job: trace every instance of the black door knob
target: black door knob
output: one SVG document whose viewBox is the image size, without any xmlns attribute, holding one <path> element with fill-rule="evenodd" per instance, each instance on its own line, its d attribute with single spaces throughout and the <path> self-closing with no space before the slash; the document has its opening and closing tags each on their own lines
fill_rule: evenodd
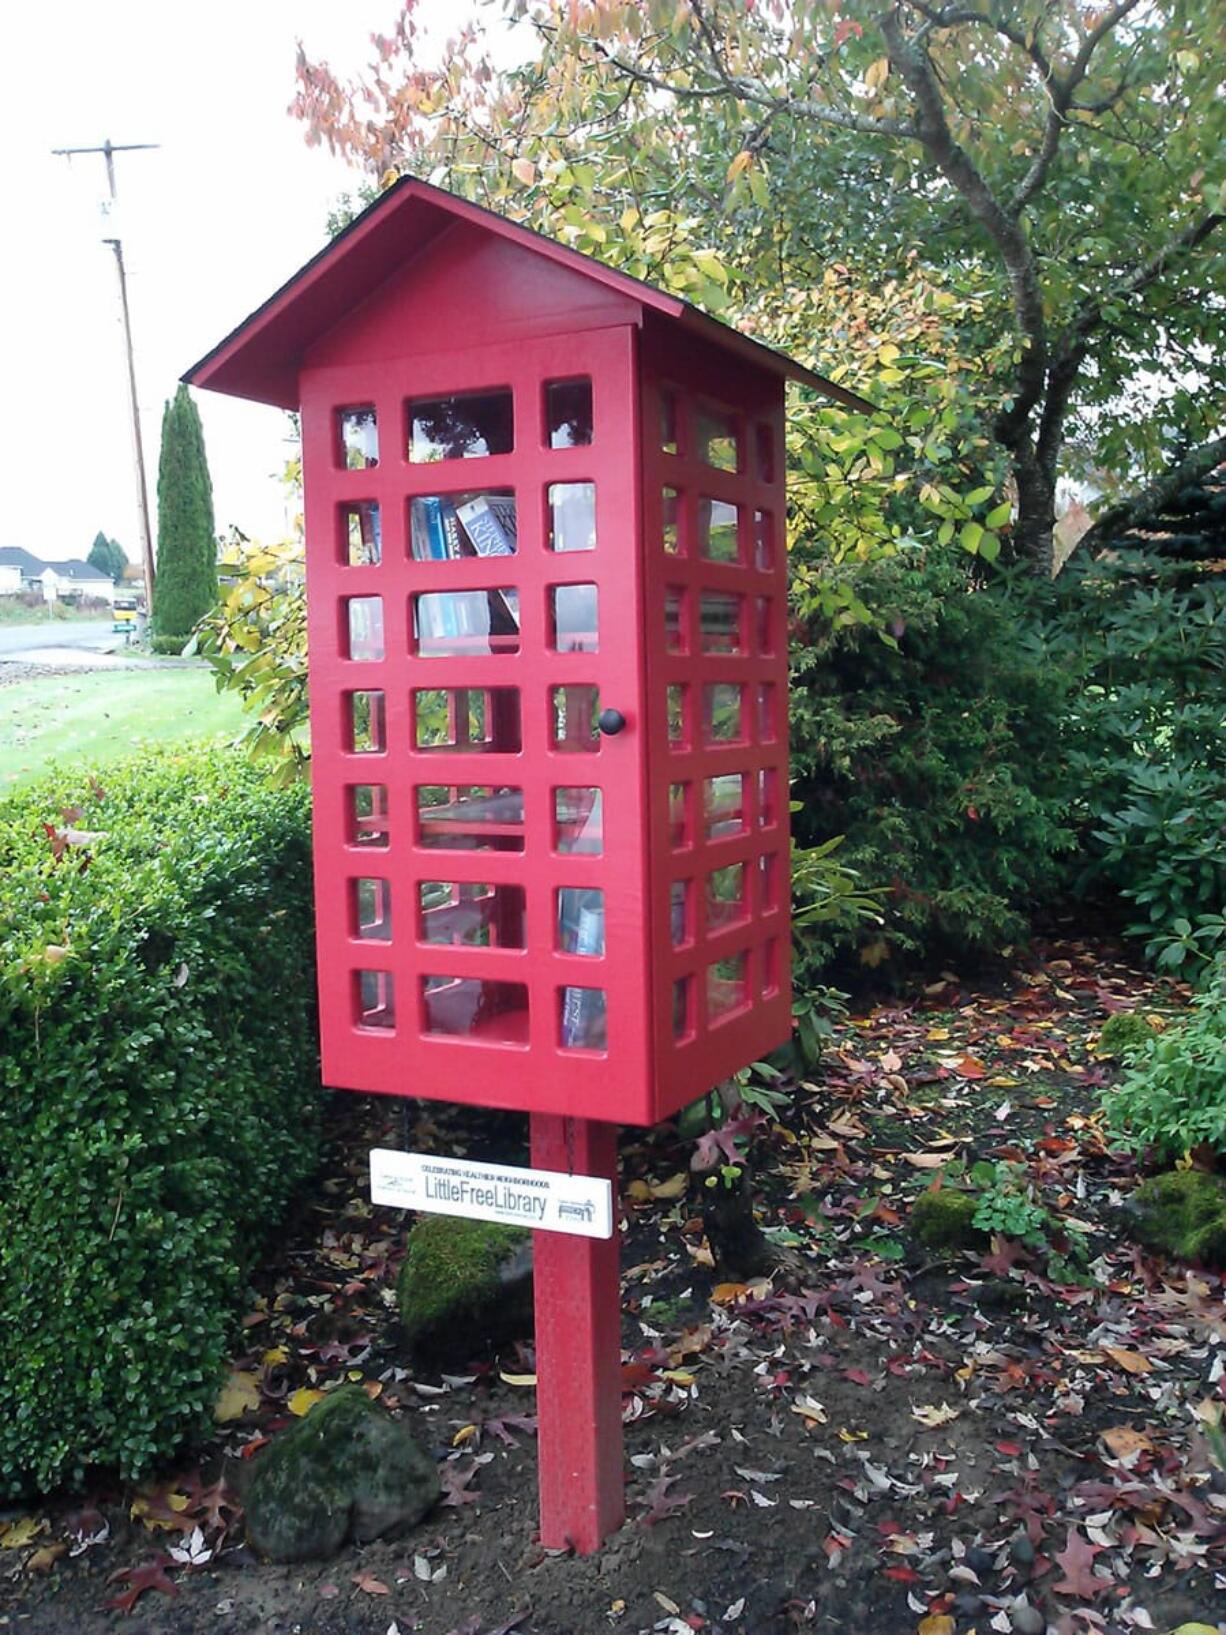
<svg viewBox="0 0 1226 1635">
<path fill-rule="evenodd" d="M 602 734 L 612 736 L 621 732 L 626 724 L 626 718 L 622 712 L 614 708 L 607 708 L 601 711 L 597 723 Z"/>
</svg>

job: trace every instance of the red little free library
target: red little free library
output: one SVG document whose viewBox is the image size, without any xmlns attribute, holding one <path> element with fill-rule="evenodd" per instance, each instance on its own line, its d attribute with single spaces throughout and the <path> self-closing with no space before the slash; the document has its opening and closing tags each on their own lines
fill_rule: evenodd
<svg viewBox="0 0 1226 1635">
<path fill-rule="evenodd" d="M 536 1167 L 615 1176 L 617 1124 L 653 1125 L 790 1036 L 784 389 L 789 377 L 857 409 L 862 400 L 672 296 L 423 182 L 405 178 L 392 187 L 185 376 L 190 384 L 302 412 L 316 909 L 323 1081 L 335 1087 L 528 1111 Z M 591 1550 L 621 1518 L 616 1244 L 536 1234 L 542 1537 Z"/>
</svg>

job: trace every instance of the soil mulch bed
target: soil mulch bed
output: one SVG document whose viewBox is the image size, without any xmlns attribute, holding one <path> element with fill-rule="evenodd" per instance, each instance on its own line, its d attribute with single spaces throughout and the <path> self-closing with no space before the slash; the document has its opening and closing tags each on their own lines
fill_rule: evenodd
<svg viewBox="0 0 1226 1635">
<path fill-rule="evenodd" d="M 1187 996 L 1135 969 L 1114 949 L 1066 943 L 1039 949 L 997 989 L 945 977 L 914 997 L 851 1016 L 779 1121 L 748 1130 L 765 1226 L 804 1259 L 799 1287 L 720 1282 L 687 1177 L 691 1150 L 668 1128 L 623 1138 L 624 1407 L 630 1520 L 594 1558 L 542 1551 L 535 1537 L 535 1408 L 529 1343 L 445 1375 L 410 1366 L 399 1337 L 392 1293 L 407 1217 L 369 1204 L 365 1173 L 370 1146 L 403 1144 L 477 1156 L 521 1157 L 523 1121 L 353 1096 L 336 1098 L 328 1166 L 264 1272 L 234 1360 L 226 1419 L 191 1461 L 136 1490 L 104 1485 L 32 1510 L 0 1511 L 0 1631 L 268 1635 L 644 1635 L 775 1635 L 838 1630 L 853 1635 L 1122 1635 L 1226 1617 L 1226 1473 L 1215 1465 L 1201 1427 L 1226 1397 L 1226 1309 L 1222 1277 L 1158 1261 L 1129 1244 L 1122 1223 L 1137 1167 L 1109 1148 L 1097 1102 L 1119 1070 L 1093 1051 L 1104 1017 L 1127 1007 L 1169 1016 Z M 247 1458 L 321 1390 L 360 1380 L 440 1458 L 445 1503 L 409 1536 L 349 1550 L 330 1562 L 290 1568 L 264 1565 L 244 1546 L 240 1499 Z M 909 1203 L 937 1177 L 985 1161 L 1016 1165 L 1054 1218 L 1043 1242 L 1028 1248 L 1007 1237 L 946 1260 L 921 1249 L 906 1228 Z"/>
</svg>

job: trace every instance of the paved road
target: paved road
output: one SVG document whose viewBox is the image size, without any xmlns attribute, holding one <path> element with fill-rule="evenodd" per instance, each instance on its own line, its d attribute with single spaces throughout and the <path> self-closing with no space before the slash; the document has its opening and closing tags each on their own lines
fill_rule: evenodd
<svg viewBox="0 0 1226 1635">
<path fill-rule="evenodd" d="M 14 658 L 28 651 L 52 648 L 80 648 L 106 650 L 123 644 L 123 636 L 113 636 L 109 620 L 92 621 L 47 620 L 28 625 L 0 624 L 0 659 Z"/>
</svg>

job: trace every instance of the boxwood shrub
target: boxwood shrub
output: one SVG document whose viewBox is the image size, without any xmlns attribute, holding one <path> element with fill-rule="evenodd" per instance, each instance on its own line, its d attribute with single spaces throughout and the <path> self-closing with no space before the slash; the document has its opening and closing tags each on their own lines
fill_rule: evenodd
<svg viewBox="0 0 1226 1635">
<path fill-rule="evenodd" d="M 313 996 L 308 808 L 305 790 L 272 788 L 260 771 L 230 755 L 201 752 L 138 758 L 95 779 L 67 773 L 0 800 L 0 1494 L 11 1496 L 79 1481 L 91 1465 L 136 1478 L 207 1422 L 253 1257 L 315 1160 L 320 1108 Z"/>
</svg>

